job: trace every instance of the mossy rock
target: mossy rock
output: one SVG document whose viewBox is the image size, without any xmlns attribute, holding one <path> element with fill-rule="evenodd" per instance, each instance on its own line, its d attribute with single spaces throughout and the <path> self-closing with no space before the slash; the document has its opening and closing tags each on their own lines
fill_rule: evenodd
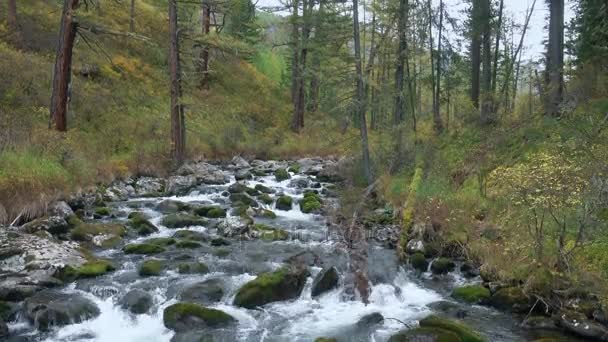
<svg viewBox="0 0 608 342">
<path fill-rule="evenodd" d="M 179 240 L 175 245 L 176 248 L 185 249 L 194 249 L 202 247 L 202 244 L 196 241 L 188 240 Z"/>
<path fill-rule="evenodd" d="M 432 262 L 431 266 L 431 270 L 433 274 L 446 274 L 452 271 L 454 271 L 455 267 L 455 263 L 450 259 L 446 258 L 438 258 Z"/>
<path fill-rule="evenodd" d="M 221 218 L 226 217 L 226 210 L 219 207 L 203 207 L 195 209 L 195 214 L 201 216 L 209 218 Z"/>
<path fill-rule="evenodd" d="M 15 306 L 3 301 L 0 301 L 0 319 L 4 321 L 9 321 L 11 318 L 16 312 L 17 311 Z"/>
<path fill-rule="evenodd" d="M 257 196 L 261 194 L 260 191 L 256 190 L 257 189 L 246 187 L 248 188 L 244 192 L 251 196 Z"/>
<path fill-rule="evenodd" d="M 248 188 L 246 185 L 240 182 L 236 182 L 228 187 L 228 192 L 232 194 L 245 192 Z"/>
<path fill-rule="evenodd" d="M 292 267 L 284 267 L 274 272 L 262 273 L 255 279 L 247 283 L 240 288 L 237 293 L 234 300 L 234 305 L 250 309 L 269 303 L 297 298 L 301 293 L 305 285 L 308 274 L 308 270 Z"/>
<path fill-rule="evenodd" d="M 251 197 L 248 195 L 244 193 L 235 193 L 237 194 L 232 194 L 230 195 L 230 199 L 232 203 L 232 205 L 236 207 L 244 205 L 246 206 L 257 207 L 259 206 L 257 202 Z"/>
<path fill-rule="evenodd" d="M 206 220 L 205 220 L 193 215 L 183 214 L 171 214 L 164 217 L 161 222 L 165 227 L 174 229 L 177 228 L 182 228 L 190 226 L 199 226 L 207 224 Z"/>
<path fill-rule="evenodd" d="M 323 337 L 319 337 L 314 340 L 314 342 L 338 342 L 336 338 L 329 338 Z"/>
<path fill-rule="evenodd" d="M 428 264 L 429 264 L 426 258 L 423 253 L 418 252 L 418 253 L 413 254 L 409 259 L 411 266 L 415 269 L 422 272 L 426 272 L 428 268 Z"/>
<path fill-rule="evenodd" d="M 320 210 L 322 205 L 320 201 L 314 196 L 307 196 L 309 197 L 304 197 L 300 202 L 300 208 L 303 213 L 312 213 L 317 211 Z"/>
<path fill-rule="evenodd" d="M 104 235 L 110 237 L 114 236 L 119 238 L 125 236 L 127 232 L 126 226 L 120 224 L 106 223 L 86 223 L 74 215 L 67 219 L 69 223 L 73 228 L 70 231 L 70 238 L 75 241 L 88 242 L 92 241 L 94 237 Z"/>
<path fill-rule="evenodd" d="M 97 217 L 105 217 L 110 216 L 111 212 L 110 208 L 106 207 L 96 207 L 94 210 L 94 216 Z"/>
<path fill-rule="evenodd" d="M 212 251 L 212 253 L 216 256 L 221 257 L 225 257 L 229 255 L 230 255 L 231 251 L 230 249 L 224 248 L 218 248 Z"/>
<path fill-rule="evenodd" d="M 286 195 L 285 195 L 278 197 L 276 204 L 276 209 L 281 210 L 287 211 L 291 210 L 293 205 L 293 201 L 292 198 Z"/>
<path fill-rule="evenodd" d="M 124 246 L 123 250 L 125 254 L 138 254 L 149 255 L 161 253 L 166 249 L 161 246 L 156 244 L 144 243 L 139 244 L 131 244 Z"/>
<path fill-rule="evenodd" d="M 184 263 L 180 263 L 178 266 L 178 272 L 181 274 L 205 274 L 209 272 L 209 269 L 207 265 L 201 262 L 188 262 Z"/>
<path fill-rule="evenodd" d="M 276 181 L 283 181 L 291 178 L 291 177 L 288 171 L 284 169 L 277 169 L 274 173 L 274 174 Z"/>
<path fill-rule="evenodd" d="M 139 213 L 136 215 L 130 216 L 129 224 L 132 229 L 136 230 L 138 234 L 143 236 L 148 235 L 155 233 L 159 231 L 158 227 L 152 224 L 143 214 Z"/>
<path fill-rule="evenodd" d="M 231 214 L 234 216 L 238 216 L 240 217 L 247 216 L 247 211 L 248 211 L 250 207 L 247 205 L 243 205 L 243 204 L 239 202 L 239 206 L 236 207 L 232 209 Z"/>
<path fill-rule="evenodd" d="M 488 302 L 490 305 L 498 309 L 518 313 L 526 313 L 530 310 L 532 305 L 529 297 L 525 294 L 521 288 L 517 287 L 507 287 L 498 290 L 491 296 Z"/>
<path fill-rule="evenodd" d="M 148 244 L 152 244 L 162 246 L 170 246 L 175 244 L 176 240 L 173 238 L 164 237 L 161 237 L 157 238 L 153 238 L 145 240 L 144 243 Z"/>
<path fill-rule="evenodd" d="M 489 289 L 483 286 L 479 285 L 467 285 L 469 286 L 464 286 L 454 289 L 451 295 L 453 298 L 458 299 L 464 301 L 468 303 L 477 304 L 486 302 L 490 298 L 491 294 Z"/>
<path fill-rule="evenodd" d="M 230 241 L 222 237 L 217 237 L 212 239 L 211 238 L 210 244 L 215 247 L 222 246 L 227 246 L 231 245 Z"/>
<path fill-rule="evenodd" d="M 272 210 L 262 209 L 257 213 L 256 217 L 261 217 L 269 219 L 276 219 L 277 217 L 277 216 Z"/>
<path fill-rule="evenodd" d="M 114 271 L 115 269 L 114 265 L 109 261 L 101 259 L 86 262 L 78 267 L 67 266 L 56 272 L 55 277 L 65 282 L 69 282 L 73 281 L 77 279 L 86 278 L 91 278 L 103 275 L 110 272 Z"/>
<path fill-rule="evenodd" d="M 189 230 L 179 230 L 174 233 L 173 237 L 179 239 L 204 242 L 209 240 L 208 236 L 200 232 Z"/>
<path fill-rule="evenodd" d="M 293 164 L 288 167 L 288 171 L 296 174 L 300 173 L 300 169 L 301 169 L 300 165 L 296 163 Z"/>
<path fill-rule="evenodd" d="M 163 267 L 163 263 L 161 260 L 151 259 L 152 260 L 147 260 L 142 263 L 139 268 L 138 272 L 140 276 L 145 276 L 143 277 L 152 276 L 157 276 L 161 274 Z"/>
<path fill-rule="evenodd" d="M 288 232 L 283 229 L 271 227 L 267 225 L 261 224 L 255 224 L 252 226 L 252 230 L 256 231 L 261 239 L 265 241 L 272 241 L 287 240 L 289 236 Z"/>
<path fill-rule="evenodd" d="M 254 188 L 256 190 L 257 190 L 262 193 L 269 194 L 273 193 L 274 192 L 272 189 L 261 184 L 256 184 Z"/>
<path fill-rule="evenodd" d="M 459 321 L 442 318 L 434 315 L 432 315 L 422 319 L 419 323 L 420 327 L 424 328 L 435 329 L 441 329 L 455 333 L 459 337 L 462 342 L 485 342 L 486 340 L 474 331 L 469 327 Z"/>
<path fill-rule="evenodd" d="M 198 329 L 207 327 L 211 328 L 227 326 L 236 322 L 236 319 L 223 311 L 214 309 L 207 308 L 197 304 L 180 302 L 172 305 L 166 308 L 163 313 L 163 324 L 169 329 L 176 331 L 185 331 Z"/>
<path fill-rule="evenodd" d="M 455 333 L 451 331 L 443 329 L 437 328 L 433 328 L 419 327 L 409 330 L 400 332 L 394 335 L 389 338 L 388 342 L 418 342 L 422 341 L 429 342 L 462 342 L 462 339 Z"/>
<path fill-rule="evenodd" d="M 269 205 L 273 203 L 273 200 L 271 196 L 265 193 L 262 193 L 257 197 L 259 201 L 260 201 L 265 204 Z"/>
</svg>

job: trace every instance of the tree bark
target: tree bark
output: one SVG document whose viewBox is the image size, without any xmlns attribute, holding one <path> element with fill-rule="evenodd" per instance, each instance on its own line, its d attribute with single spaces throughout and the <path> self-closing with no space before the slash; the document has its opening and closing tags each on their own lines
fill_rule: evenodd
<svg viewBox="0 0 608 342">
<path fill-rule="evenodd" d="M 299 0 L 293 0 L 293 9 L 291 21 L 292 21 L 292 44 L 293 48 L 292 67 L 292 77 L 291 92 L 292 102 L 295 106 L 296 99 L 298 80 L 299 65 L 300 43 L 300 38 L 298 18 L 299 6 Z"/>
<path fill-rule="evenodd" d="M 493 107 L 492 103 L 491 84 L 491 79 L 492 75 L 491 64 L 492 59 L 491 48 L 490 5 L 490 0 L 482 0 L 481 17 L 483 21 L 482 25 L 483 31 L 482 47 L 483 49 L 482 57 L 483 71 L 481 88 L 482 86 L 482 92 L 481 96 L 482 100 L 480 120 L 482 124 L 486 125 L 487 124 L 493 123 L 494 119 L 492 113 Z"/>
<path fill-rule="evenodd" d="M 131 0 L 130 7 L 130 23 L 129 28 L 130 32 L 134 33 L 135 31 L 135 0 Z"/>
<path fill-rule="evenodd" d="M 291 126 L 293 131 L 299 133 L 304 126 L 304 115 L 306 103 L 305 93 L 305 83 L 306 65 L 308 50 L 308 39 L 310 32 L 309 17 L 312 4 L 312 0 L 303 0 L 303 6 L 302 17 L 303 21 L 301 39 L 299 46 L 298 69 L 296 83 L 296 90 L 294 106 L 294 112 Z"/>
<path fill-rule="evenodd" d="M 473 0 L 472 13 L 472 25 L 471 29 L 472 33 L 471 46 L 471 64 L 472 62 L 471 71 L 471 100 L 475 108 L 479 108 L 480 84 L 481 48 L 481 32 L 480 25 L 481 27 L 480 3 L 487 0 Z"/>
<path fill-rule="evenodd" d="M 504 0 L 500 1 L 499 9 L 498 24 L 497 22 L 496 36 L 494 52 L 494 58 L 492 76 L 492 93 L 494 94 L 496 90 L 497 80 L 498 61 L 499 57 L 500 39 L 502 28 L 503 11 L 504 5 Z"/>
<path fill-rule="evenodd" d="M 206 45 L 202 47 L 200 55 L 200 71 L 201 75 L 200 88 L 203 89 L 208 89 L 209 65 L 209 47 Z M 210 31 L 211 12 L 210 7 L 208 0 L 203 0 L 201 7 L 201 33 L 204 35 L 208 35 Z"/>
<path fill-rule="evenodd" d="M 180 60 L 179 57 L 179 38 L 178 25 L 177 0 L 169 0 L 169 26 L 170 40 L 169 63 L 171 88 L 170 92 L 171 96 L 171 127 L 172 149 L 172 156 L 175 167 L 179 166 L 183 163 L 185 155 L 185 121 L 183 108 L 180 102 L 181 98 Z"/>
<path fill-rule="evenodd" d="M 433 101 L 434 119 L 434 126 L 436 133 L 441 133 L 443 130 L 443 125 L 441 117 L 440 108 L 441 72 L 441 61 L 440 63 L 442 48 L 442 41 L 443 19 L 443 0 L 440 0 L 440 18 L 438 40 L 438 47 L 437 54 L 435 62 L 437 71 L 436 72 L 436 89 L 434 92 L 435 97 Z M 433 62 L 432 45 L 431 46 L 431 65 Z M 432 11 L 430 14 L 432 19 Z M 432 37 L 430 42 L 432 43 Z M 431 30 L 432 32 L 432 25 Z"/>
<path fill-rule="evenodd" d="M 8 26 L 10 32 L 16 32 L 19 30 L 17 16 L 17 9 L 16 0 L 8 0 L 7 18 L 7 22 Z"/>
<path fill-rule="evenodd" d="M 362 148 L 362 158 L 363 174 L 366 181 L 369 185 L 372 179 L 369 151 L 366 120 L 366 102 L 364 88 L 364 78 L 361 57 L 361 47 L 359 26 L 358 13 L 358 0 L 353 0 L 353 30 L 356 76 L 356 113 L 358 113 Z"/>
<path fill-rule="evenodd" d="M 308 110 L 313 113 L 318 111 L 319 104 L 320 86 L 321 59 L 319 46 L 323 43 L 325 37 L 322 19 L 324 12 L 324 0 L 320 0 L 319 5 L 318 13 L 315 19 L 314 37 L 315 39 L 315 50 L 314 50 L 310 69 L 311 71 L 311 76 L 309 90 L 309 95 Z"/>
<path fill-rule="evenodd" d="M 395 93 L 393 121 L 395 126 L 399 125 L 403 122 L 405 115 L 404 79 L 405 59 L 407 51 L 407 40 L 406 31 L 408 16 L 408 6 L 409 8 L 408 0 L 400 0 L 399 4 L 398 27 L 398 36 L 399 42 L 397 54 L 397 61 L 395 71 Z"/>
<path fill-rule="evenodd" d="M 67 131 L 67 116 L 70 91 L 73 49 L 75 39 L 78 25 L 74 17 L 74 12 L 77 8 L 79 4 L 79 0 L 65 0 L 62 12 L 59 37 L 56 54 L 52 86 L 50 114 L 50 122 L 49 129 L 52 125 L 58 131 L 63 132 Z"/>
<path fill-rule="evenodd" d="M 550 19 L 549 26 L 549 36 L 547 53 L 546 78 L 545 114 L 556 117 L 560 116 L 559 107 L 562 101 L 563 93 L 563 71 L 564 29 L 564 0 L 549 0 Z"/>
</svg>

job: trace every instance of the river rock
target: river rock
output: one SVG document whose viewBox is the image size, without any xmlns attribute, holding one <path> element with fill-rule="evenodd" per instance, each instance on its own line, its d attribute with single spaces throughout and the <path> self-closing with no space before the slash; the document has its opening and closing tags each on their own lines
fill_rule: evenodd
<svg viewBox="0 0 608 342">
<path fill-rule="evenodd" d="M 72 209 L 68 204 L 67 202 L 63 201 L 56 201 L 49 205 L 48 210 L 47 209 L 48 216 L 54 216 L 59 217 L 65 219 L 66 219 L 70 216 L 75 214 L 74 213 Z"/>
<path fill-rule="evenodd" d="M 376 312 L 369 314 L 365 315 L 358 320 L 356 324 L 357 327 L 360 328 L 365 329 L 369 329 L 375 325 L 381 323 L 384 319 L 383 315 L 377 312 Z"/>
<path fill-rule="evenodd" d="M 433 261 L 431 265 L 431 270 L 433 274 L 445 274 L 454 270 L 455 269 L 455 265 L 453 261 L 449 259 L 445 258 L 438 258 Z"/>
<path fill-rule="evenodd" d="M 251 218 L 247 217 L 233 216 L 229 216 L 224 219 L 218 224 L 217 229 L 217 233 L 222 236 L 227 237 L 236 237 L 245 234 L 249 230 L 249 226 L 253 223 Z"/>
<path fill-rule="evenodd" d="M 521 324 L 521 327 L 530 330 L 553 330 L 557 329 L 556 323 L 552 318 L 544 316 L 530 316 L 525 318 Z"/>
<path fill-rule="evenodd" d="M 166 308 L 163 313 L 163 320 L 165 327 L 175 331 L 180 332 L 205 328 L 216 328 L 225 327 L 235 323 L 236 319 L 223 311 L 215 309 L 207 308 L 197 304 L 180 302 L 172 305 Z"/>
<path fill-rule="evenodd" d="M 209 279 L 202 282 L 196 283 L 186 287 L 182 291 L 180 295 L 180 300 L 188 302 L 192 302 L 200 304 L 207 305 L 220 301 L 224 294 L 223 288 L 224 284 L 221 279 Z"/>
<path fill-rule="evenodd" d="M 165 190 L 165 195 L 182 195 L 186 194 L 193 188 L 197 185 L 197 178 L 191 174 L 186 176 L 172 176 L 168 178 L 166 183 Z"/>
<path fill-rule="evenodd" d="M 250 309 L 272 302 L 281 301 L 297 298 L 301 294 L 309 274 L 306 268 L 288 267 L 284 267 L 276 271 L 260 274 L 257 278 L 247 283 L 238 290 L 234 300 L 234 305 Z"/>
<path fill-rule="evenodd" d="M 323 267 L 323 262 L 320 256 L 310 251 L 303 251 L 287 258 L 285 261 L 285 263 L 298 267 L 308 266 L 311 267 Z"/>
<path fill-rule="evenodd" d="M 171 214 L 176 213 L 182 211 L 186 211 L 190 209 L 190 207 L 187 203 L 179 201 L 167 199 L 161 202 L 156 206 L 156 210 L 164 214 Z"/>
<path fill-rule="evenodd" d="M 589 319 L 581 313 L 565 310 L 555 315 L 555 318 L 559 326 L 560 326 L 569 332 L 584 338 L 587 338 L 599 341 L 608 341 L 608 329 L 602 325 Z"/>
<path fill-rule="evenodd" d="M 339 276 L 338 272 L 336 268 L 332 266 L 332 267 L 324 269 L 316 276 L 313 282 L 311 293 L 312 297 L 315 297 L 320 295 L 337 287 L 339 283 Z"/>
<path fill-rule="evenodd" d="M 124 181 L 119 180 L 113 183 L 103 192 L 102 196 L 103 200 L 109 202 L 126 201 L 130 197 L 135 196 L 135 189 L 129 184 Z"/>
<path fill-rule="evenodd" d="M 488 302 L 490 305 L 501 310 L 509 311 L 517 313 L 527 313 L 531 309 L 532 305 L 529 297 L 525 294 L 521 288 L 517 287 L 505 287 L 507 288 L 502 288 L 495 292 L 490 298 Z"/>
<path fill-rule="evenodd" d="M 243 169 L 250 168 L 251 166 L 248 161 L 243 158 L 240 156 L 234 156 L 230 162 L 229 168 L 237 169 Z"/>
<path fill-rule="evenodd" d="M 297 161 L 297 163 L 300 167 L 300 172 L 309 175 L 315 175 L 319 173 L 322 169 L 323 167 L 323 160 L 319 158 L 302 158 Z"/>
<path fill-rule="evenodd" d="M 120 304 L 122 308 L 131 312 L 135 314 L 145 314 L 149 311 L 153 304 L 153 299 L 151 295 L 147 292 L 143 290 L 139 289 L 135 289 L 128 292 L 124 295 L 120 301 Z"/>
<path fill-rule="evenodd" d="M 49 217 L 45 217 L 39 218 L 35 220 L 25 224 L 19 228 L 19 230 L 29 234 L 34 234 L 40 232 L 47 232 L 54 235 L 63 234 L 67 233 L 69 231 L 70 227 L 68 223 L 65 218 L 58 216 L 51 216 Z"/>
<path fill-rule="evenodd" d="M 178 169 L 177 174 L 181 176 L 194 176 L 197 181 L 201 183 L 208 184 L 224 184 L 229 182 L 229 178 L 227 174 L 226 174 L 216 166 L 205 162 L 199 162 L 197 163 L 189 163 L 185 164 Z"/>
<path fill-rule="evenodd" d="M 310 186 L 310 180 L 307 178 L 295 178 L 290 181 L 287 186 L 291 188 L 304 189 Z"/>
<path fill-rule="evenodd" d="M 24 301 L 24 315 L 33 325 L 42 330 L 47 330 L 53 326 L 60 326 L 77 323 L 96 317 L 100 314 L 98 307 L 90 300 L 78 294 L 70 294 L 53 291 L 42 291 Z"/>
<path fill-rule="evenodd" d="M 135 196 L 142 197 L 150 197 L 159 196 L 163 194 L 165 189 L 165 180 L 163 179 L 151 177 L 140 177 L 135 181 L 134 186 L 134 192 Z"/>
<path fill-rule="evenodd" d="M 345 179 L 344 175 L 345 165 L 346 161 L 344 160 L 339 162 L 325 165 L 321 171 L 316 175 L 317 180 L 322 182 L 326 182 L 335 183 L 343 181 Z"/>
<path fill-rule="evenodd" d="M 237 170 L 235 173 L 235 178 L 237 181 L 250 179 L 253 177 L 250 171 L 245 169 L 241 170 Z"/>
</svg>

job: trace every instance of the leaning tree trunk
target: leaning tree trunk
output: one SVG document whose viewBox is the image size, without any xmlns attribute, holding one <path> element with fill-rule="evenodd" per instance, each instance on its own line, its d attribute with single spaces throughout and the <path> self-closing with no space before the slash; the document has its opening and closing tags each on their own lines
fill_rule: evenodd
<svg viewBox="0 0 608 342">
<path fill-rule="evenodd" d="M 482 18 L 483 22 L 482 26 L 483 30 L 483 38 L 482 43 L 483 47 L 482 62 L 483 66 L 482 83 L 482 100 L 480 120 L 482 124 L 488 124 L 493 122 L 494 120 L 492 113 L 493 105 L 492 105 L 491 82 L 492 75 L 491 64 L 492 57 L 491 50 L 490 4 L 490 0 L 482 0 Z"/>
<path fill-rule="evenodd" d="M 58 131 L 63 132 L 67 131 L 67 117 L 69 97 L 70 97 L 69 90 L 71 79 L 72 60 L 73 48 L 77 30 L 77 23 L 74 17 L 74 12 L 78 6 L 80 0 L 65 0 L 61 18 L 61 24 L 56 54 L 52 86 L 50 113 L 50 122 L 49 129 L 53 126 Z"/>
<path fill-rule="evenodd" d="M 550 17 L 549 28 L 549 36 L 547 56 L 546 87 L 545 110 L 545 114 L 556 117 L 560 115 L 559 110 L 559 106 L 562 101 L 563 93 L 563 60 L 564 38 L 564 0 L 549 0 Z"/>
<path fill-rule="evenodd" d="M 472 15 L 472 21 L 471 58 L 471 95 L 470 93 L 471 100 L 475 108 L 479 108 L 480 82 L 481 51 L 481 33 L 480 24 L 481 20 L 480 9 L 480 2 L 485 0 L 473 0 Z"/>
<path fill-rule="evenodd" d="M 183 162 L 185 154 L 185 121 L 183 109 L 180 102 L 181 93 L 180 74 L 179 46 L 178 27 L 177 0 L 169 0 L 169 21 L 170 43 L 169 59 L 171 104 L 171 122 L 172 156 L 175 166 L 180 166 Z"/>
</svg>

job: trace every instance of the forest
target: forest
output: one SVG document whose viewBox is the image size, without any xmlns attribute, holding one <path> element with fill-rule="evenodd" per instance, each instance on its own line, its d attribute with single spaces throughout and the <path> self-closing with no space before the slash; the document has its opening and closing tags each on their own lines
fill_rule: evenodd
<svg viewBox="0 0 608 342">
<path fill-rule="evenodd" d="M 1 0 L 0 5 L 0 341 L 194 341 L 405 341 L 430 342 L 527 341 L 608 341 L 608 1 L 597 0 Z"/>
</svg>

